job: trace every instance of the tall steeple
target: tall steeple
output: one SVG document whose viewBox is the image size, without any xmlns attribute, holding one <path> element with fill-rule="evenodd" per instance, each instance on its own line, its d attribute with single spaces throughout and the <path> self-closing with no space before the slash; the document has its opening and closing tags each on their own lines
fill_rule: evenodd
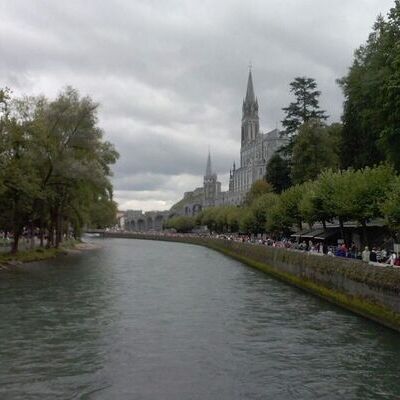
<svg viewBox="0 0 400 400">
<path fill-rule="evenodd" d="M 210 152 L 209 150 L 208 154 L 206 170 L 205 176 L 208 177 L 210 177 L 212 174 L 211 159 Z"/>
<path fill-rule="evenodd" d="M 206 170 L 203 183 L 203 188 L 204 200 L 203 207 L 209 207 L 214 206 L 218 195 L 219 195 L 221 186 L 220 182 L 217 181 L 217 177 L 216 173 L 213 173 L 212 170 L 210 150 L 209 150 L 207 159 L 207 163 Z"/>
<path fill-rule="evenodd" d="M 250 65 L 249 71 L 246 94 L 245 98 L 243 102 L 242 111 L 241 143 L 244 145 L 255 140 L 259 134 L 259 126 L 258 105 L 258 101 L 255 95 L 253 83 L 252 71 Z"/>
<path fill-rule="evenodd" d="M 245 102 L 249 104 L 257 102 L 256 101 L 254 91 L 251 68 L 250 67 L 249 72 L 247 87 Z"/>
</svg>

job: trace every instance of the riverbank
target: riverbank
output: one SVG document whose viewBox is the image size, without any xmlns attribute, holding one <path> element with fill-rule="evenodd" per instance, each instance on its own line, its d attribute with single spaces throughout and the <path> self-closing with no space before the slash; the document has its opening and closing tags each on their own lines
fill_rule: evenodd
<svg viewBox="0 0 400 400">
<path fill-rule="evenodd" d="M 143 234 L 104 232 L 105 237 L 112 237 L 179 242 L 204 246 L 220 252 L 283 281 L 300 288 L 360 315 L 400 332 L 400 270 L 389 266 L 378 266 L 368 265 L 357 260 L 350 260 L 333 257 L 321 256 L 301 252 L 205 237 L 187 236 L 174 236 Z"/>
<path fill-rule="evenodd" d="M 4 253 L 0 255 L 0 270 L 8 270 L 18 265 L 33 262 L 42 261 L 56 257 L 60 255 L 65 255 L 77 253 L 87 250 L 98 248 L 98 246 L 90 243 L 74 240 L 66 242 L 59 248 L 38 248 L 26 251 L 21 251 L 16 254 Z"/>
</svg>

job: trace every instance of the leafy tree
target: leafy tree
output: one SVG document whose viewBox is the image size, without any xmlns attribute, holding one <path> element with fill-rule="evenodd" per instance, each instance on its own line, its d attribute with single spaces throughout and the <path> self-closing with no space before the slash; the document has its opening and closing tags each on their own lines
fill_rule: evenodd
<svg viewBox="0 0 400 400">
<path fill-rule="evenodd" d="M 250 234 L 255 232 L 255 227 L 257 222 L 254 213 L 249 209 L 245 209 L 241 216 L 240 221 L 240 232 Z"/>
<path fill-rule="evenodd" d="M 366 166 L 373 166 L 383 160 L 391 161 L 399 172 L 400 168 L 400 155 L 398 150 L 400 146 L 400 49 L 399 43 L 400 31 L 400 1 L 396 0 L 386 19 L 379 15 L 366 43 L 355 52 L 354 60 L 348 74 L 339 81 L 342 87 L 345 97 L 343 121 L 344 126 L 341 143 L 341 166 L 345 168 L 352 166 L 357 169 Z"/>
<path fill-rule="evenodd" d="M 191 232 L 196 225 L 196 220 L 194 217 L 182 216 L 178 216 L 170 219 L 166 222 L 165 227 L 168 229 L 175 229 L 177 232 L 182 233 L 186 233 Z"/>
<path fill-rule="evenodd" d="M 279 218 L 279 223 L 273 222 L 271 224 L 281 228 L 282 231 L 287 231 L 296 225 L 301 231 L 302 227 L 302 217 L 299 205 L 301 201 L 303 194 L 303 189 L 301 185 L 296 185 L 291 187 L 285 191 L 280 194 L 278 203 L 275 209 L 276 213 L 272 215 Z"/>
<path fill-rule="evenodd" d="M 366 167 L 365 169 L 347 173 L 353 175 L 352 184 L 347 193 L 349 197 L 350 209 L 351 218 L 358 221 L 362 225 L 364 236 L 364 242 L 368 244 L 369 240 L 366 227 L 367 222 L 372 219 L 382 217 L 382 205 L 385 201 L 395 175 L 392 168 L 386 165 L 381 165 L 375 168 Z"/>
<path fill-rule="evenodd" d="M 268 162 L 266 170 L 266 175 L 265 177 L 268 183 L 272 185 L 274 192 L 279 193 L 291 186 L 290 167 L 290 163 L 288 159 L 282 157 L 279 153 L 275 153 Z"/>
<path fill-rule="evenodd" d="M 400 236 L 400 181 L 400 177 L 398 176 L 393 178 L 385 200 L 384 199 L 381 205 L 381 211 L 384 216 L 389 227 L 393 233 L 397 241 L 399 240 Z"/>
<path fill-rule="evenodd" d="M 262 179 L 255 181 L 252 185 L 249 191 L 246 195 L 245 204 L 250 205 L 259 197 L 263 195 L 264 194 L 272 192 L 272 187 L 269 183 Z"/>
<path fill-rule="evenodd" d="M 32 140 L 30 132 L 31 126 L 31 121 L 29 117 L 22 112 L 21 104 L 15 101 L 11 101 L 9 90 L 4 90 L 0 92 L 0 101 L 2 105 L 2 109 L 0 117 L 0 187 L 1 193 L 0 206 L 1 220 L 5 229 L 13 232 L 13 240 L 12 252 L 15 253 L 18 249 L 19 239 L 22 233 L 24 226 L 29 225 L 32 230 L 32 220 L 34 212 L 34 199 L 40 195 L 39 190 L 39 179 L 35 165 L 35 160 L 31 151 L 32 144 Z"/>
<path fill-rule="evenodd" d="M 284 132 L 287 136 L 291 137 L 295 135 L 301 125 L 313 119 L 326 120 L 327 116 L 324 111 L 319 109 L 319 101 L 320 91 L 317 90 L 317 84 L 314 79 L 305 77 L 296 77 L 290 84 L 291 89 L 289 90 L 295 95 L 295 101 L 293 102 L 287 107 L 282 109 L 286 115 L 282 123 L 284 128 Z"/>
<path fill-rule="evenodd" d="M 277 200 L 277 195 L 274 193 L 266 193 L 256 199 L 251 205 L 250 210 L 254 216 L 254 220 L 253 233 L 264 233 L 267 229 L 267 221 L 269 217 L 269 212 L 270 208 L 276 204 Z"/>
<path fill-rule="evenodd" d="M 301 126 L 298 134 L 294 142 L 292 161 L 292 178 L 294 183 L 300 183 L 314 179 L 320 174 L 322 170 L 330 168 L 336 168 L 338 165 L 338 159 L 337 150 L 335 146 L 334 138 L 329 133 L 328 128 L 321 124 L 320 120 L 310 120 Z"/>
<path fill-rule="evenodd" d="M 88 225 L 97 229 L 102 229 L 113 226 L 115 225 L 117 221 L 116 217 L 117 213 L 117 204 L 107 195 L 100 195 L 102 196 L 95 197 L 90 205 L 89 212 L 89 220 Z"/>
<path fill-rule="evenodd" d="M 43 97 L 15 99 L 11 97 L 11 91 L 4 89 L 0 91 L 0 218 L 1 228 L 12 232 L 14 237 L 13 252 L 18 251 L 18 240 L 24 228 L 32 232 L 35 227 L 39 227 L 42 240 L 47 229 L 48 245 L 58 246 L 72 226 L 77 237 L 83 225 L 89 222 L 91 218 L 101 224 L 115 212 L 115 204 L 112 200 L 112 186 L 109 179 L 111 173 L 110 166 L 119 156 L 111 144 L 102 140 L 102 131 L 97 125 L 97 105 L 88 97 L 81 98 L 76 90 L 67 87 L 53 102 Z M 99 216 L 95 214 L 101 211 L 103 222 L 99 222 Z"/>
</svg>

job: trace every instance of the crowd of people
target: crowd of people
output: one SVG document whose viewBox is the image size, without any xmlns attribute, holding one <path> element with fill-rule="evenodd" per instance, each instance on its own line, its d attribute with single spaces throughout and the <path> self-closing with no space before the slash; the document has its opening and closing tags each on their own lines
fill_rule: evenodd
<svg viewBox="0 0 400 400">
<path fill-rule="evenodd" d="M 322 241 L 304 240 L 294 240 L 284 237 L 277 240 L 270 237 L 258 237 L 250 235 L 232 234 L 202 233 L 177 233 L 169 231 L 162 232 L 156 234 L 171 236 L 198 236 L 216 238 L 214 239 L 228 240 L 245 243 L 268 246 L 278 248 L 284 248 L 289 250 L 305 252 L 316 255 L 324 256 L 339 257 L 351 259 L 357 259 L 367 263 L 383 265 L 400 266 L 400 257 L 396 252 L 376 246 L 372 247 L 370 251 L 368 245 L 361 251 L 353 241 L 349 246 L 344 243 L 336 245 L 329 245 Z"/>
</svg>

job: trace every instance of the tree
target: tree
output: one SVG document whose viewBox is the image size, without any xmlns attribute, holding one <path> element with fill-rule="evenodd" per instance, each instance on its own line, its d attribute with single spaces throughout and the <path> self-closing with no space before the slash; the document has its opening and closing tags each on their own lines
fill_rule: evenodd
<svg viewBox="0 0 400 400">
<path fill-rule="evenodd" d="M 184 233 L 191 232 L 196 225 L 196 220 L 194 217 L 182 216 L 176 216 L 178 217 L 173 217 L 168 220 L 164 226 L 168 229 L 174 229 L 178 232 L 180 233 Z"/>
<path fill-rule="evenodd" d="M 40 228 L 42 244 L 45 230 L 49 238 L 47 246 L 58 246 L 72 226 L 77 237 L 84 224 L 90 222 L 91 217 L 98 224 L 103 224 L 115 211 L 115 204 L 112 200 L 112 186 L 109 179 L 111 175 L 110 164 L 114 163 L 118 157 L 113 145 L 102 140 L 103 133 L 97 125 L 97 105 L 88 97 L 81 97 L 77 91 L 68 87 L 53 101 L 40 97 L 11 98 L 11 91 L 4 89 L 0 91 L 0 218 L 1 228 L 12 232 L 14 239 L 12 251 L 17 252 L 19 238 L 24 229 L 30 231 L 31 235 L 35 227 Z"/>
<path fill-rule="evenodd" d="M 275 153 L 270 159 L 267 164 L 266 170 L 266 174 L 265 178 L 267 182 L 271 184 L 275 193 L 279 193 L 291 186 L 290 169 L 290 163 L 288 159 L 281 157 L 280 153 Z"/>
<path fill-rule="evenodd" d="M 90 207 L 94 197 L 103 196 L 112 200 L 112 187 L 109 180 L 111 174 L 110 165 L 116 162 L 118 155 L 112 144 L 102 141 L 103 132 L 97 125 L 97 112 L 98 104 L 88 97 L 80 97 L 79 92 L 72 88 L 68 87 L 53 101 L 42 100 L 38 105 L 35 119 L 36 157 L 40 162 L 41 189 L 46 195 L 44 201 L 40 202 L 41 224 L 46 220 L 49 239 L 48 245 L 58 246 L 62 240 L 68 220 L 73 219 L 75 228 L 80 229 L 83 223 L 88 220 Z"/>
<path fill-rule="evenodd" d="M 274 220 L 270 221 L 270 227 L 274 226 L 284 232 L 290 231 L 295 225 L 300 231 L 302 228 L 302 217 L 301 212 L 299 207 L 303 194 L 303 189 L 301 185 L 295 185 L 286 190 L 279 195 L 279 200 L 275 206 L 271 215 Z"/>
<path fill-rule="evenodd" d="M 400 183 L 400 177 L 398 176 L 393 178 L 388 191 L 386 199 L 382 202 L 380 207 L 381 211 L 385 218 L 388 225 L 397 241 L 400 239 Z"/>
<path fill-rule="evenodd" d="M 355 52 L 353 64 L 346 76 L 339 81 L 345 97 L 343 120 L 343 130 L 341 144 L 341 166 L 345 168 L 352 166 L 357 169 L 367 166 L 373 166 L 384 160 L 390 161 L 400 172 L 400 155 L 398 150 L 400 143 L 400 50 L 399 42 L 400 32 L 400 1 L 396 0 L 394 6 L 390 11 L 386 20 L 381 16 L 379 16 L 366 43 Z"/>
<path fill-rule="evenodd" d="M 256 228 L 255 229 L 256 223 L 256 219 L 254 213 L 249 209 L 245 209 L 241 216 L 240 220 L 240 224 L 239 224 L 241 233 L 245 233 L 250 234 L 255 232 Z"/>
<path fill-rule="evenodd" d="M 263 195 L 264 194 L 272 192 L 272 186 L 266 181 L 262 179 L 255 181 L 252 185 L 249 191 L 246 195 L 245 204 L 250 205 L 259 197 Z"/>
<path fill-rule="evenodd" d="M 284 130 L 284 134 L 291 138 L 294 134 L 295 135 L 301 125 L 313 119 L 325 120 L 329 117 L 325 113 L 325 111 L 319 109 L 319 101 L 318 99 L 321 93 L 317 89 L 317 84 L 314 79 L 305 77 L 296 77 L 290 84 L 290 92 L 294 94 L 295 98 L 295 102 L 293 102 L 287 107 L 282 109 L 286 115 L 282 123 Z"/>
<path fill-rule="evenodd" d="M 88 225 L 96 229 L 102 229 L 113 226 L 117 223 L 117 205 L 107 194 L 97 196 L 95 195 L 90 205 L 89 212 Z"/>
<path fill-rule="evenodd" d="M 32 123 L 31 118 L 31 113 L 27 112 L 31 105 L 29 100 L 18 102 L 11 99 L 11 94 L 9 90 L 0 90 L 0 102 L 2 106 L 0 114 L 0 188 L 1 195 L 0 202 L 0 219 L 5 229 L 13 233 L 12 253 L 16 253 L 18 249 L 19 239 L 25 226 L 32 225 L 35 199 L 40 196 L 39 187 L 39 177 L 35 165 L 35 159 L 32 153 L 32 136 L 30 132 Z"/>
<path fill-rule="evenodd" d="M 382 211 L 382 205 L 385 201 L 395 176 L 393 169 L 389 166 L 385 165 L 381 165 L 375 168 L 366 167 L 365 169 L 348 173 L 353 176 L 352 183 L 347 192 L 349 197 L 350 211 L 351 218 L 359 222 L 363 229 L 364 243 L 369 244 L 369 239 L 367 235 L 367 222 L 373 219 L 378 218 L 383 216 Z"/>
<path fill-rule="evenodd" d="M 310 120 L 301 126 L 298 134 L 294 141 L 292 160 L 292 170 L 291 168 L 292 179 L 295 184 L 300 183 L 317 178 L 323 169 L 336 168 L 338 165 L 338 158 L 337 151 L 333 137 L 329 133 L 329 129 L 318 120 Z"/>
</svg>

